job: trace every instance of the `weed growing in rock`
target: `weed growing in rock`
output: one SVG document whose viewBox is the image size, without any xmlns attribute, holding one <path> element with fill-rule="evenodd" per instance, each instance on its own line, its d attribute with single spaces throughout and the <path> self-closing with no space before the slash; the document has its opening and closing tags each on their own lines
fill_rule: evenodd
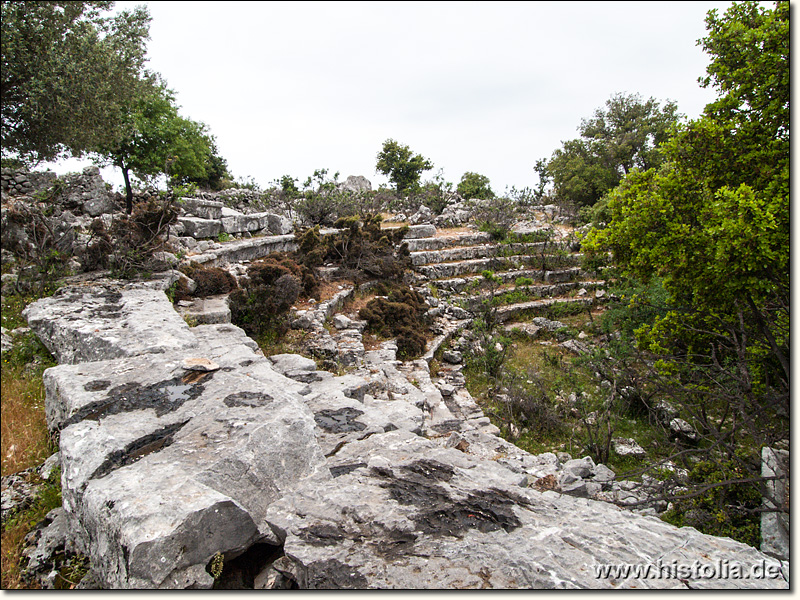
<svg viewBox="0 0 800 600">
<path fill-rule="evenodd" d="M 44 519 L 45 515 L 62 504 L 60 484 L 60 471 L 56 468 L 41 488 L 38 496 L 32 505 L 13 516 L 4 523 L 1 537 L 2 571 L 2 589 L 19 589 L 28 587 L 33 583 L 24 581 L 20 567 L 24 539 L 33 528 Z"/>
</svg>

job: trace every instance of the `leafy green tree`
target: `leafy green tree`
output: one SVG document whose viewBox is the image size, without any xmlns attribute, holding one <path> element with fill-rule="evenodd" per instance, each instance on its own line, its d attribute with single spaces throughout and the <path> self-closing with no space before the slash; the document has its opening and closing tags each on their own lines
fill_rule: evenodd
<svg viewBox="0 0 800 600">
<path fill-rule="evenodd" d="M 660 357 L 655 375 L 695 423 L 718 457 L 723 452 L 746 472 L 745 483 L 758 486 L 760 474 L 759 447 L 789 439 L 789 265 L 790 243 L 789 206 L 789 2 L 777 2 L 772 10 L 755 1 L 732 5 L 721 18 L 712 10 L 706 20 L 708 35 L 700 41 L 712 59 L 702 85 L 716 88 L 719 98 L 707 106 L 702 117 L 678 128 L 674 137 L 663 145 L 664 161 L 659 167 L 629 174 L 609 197 L 610 224 L 606 229 L 590 233 L 583 246 L 589 256 L 611 251 L 623 274 L 645 283 L 662 277 L 667 297 L 667 308 L 637 330 L 639 346 Z M 749 460 L 739 459 L 742 440 L 752 455 Z"/>
<path fill-rule="evenodd" d="M 389 139 L 384 142 L 382 150 L 378 153 L 376 171 L 388 176 L 391 182 L 396 186 L 397 192 L 401 194 L 415 190 L 418 186 L 422 172 L 433 168 L 433 163 L 419 154 L 414 155 L 408 146 L 401 145 L 393 139 Z"/>
<path fill-rule="evenodd" d="M 555 200 L 574 203 L 579 206 L 591 206 L 618 184 L 622 178 L 634 169 L 645 170 L 659 165 L 661 160 L 658 148 L 668 139 L 670 130 L 678 121 L 677 105 L 673 102 L 666 102 L 663 107 L 653 97 L 645 101 L 638 95 L 616 94 L 606 102 L 605 109 L 597 109 L 592 118 L 582 120 L 579 130 L 580 138 L 564 142 L 562 148 L 555 151 L 545 169 L 538 162 L 536 168 L 541 180 L 544 173 L 553 179 Z"/>
<path fill-rule="evenodd" d="M 224 189 L 230 183 L 232 176 L 228 170 L 227 160 L 220 156 L 216 144 L 211 137 L 210 148 L 210 152 L 207 156 L 205 163 L 205 173 L 203 176 L 193 175 L 186 176 L 182 178 L 173 178 L 173 183 L 183 184 L 192 183 L 206 189 L 217 191 Z"/>
<path fill-rule="evenodd" d="M 608 166 L 602 143 L 578 139 L 565 141 L 562 148 L 555 151 L 548 164 L 547 169 L 553 180 L 555 199 L 562 202 L 569 202 L 579 206 L 591 206 L 619 183 L 620 177 L 618 171 Z"/>
<path fill-rule="evenodd" d="M 491 188 L 489 178 L 483 175 L 471 172 L 466 172 L 462 177 L 457 187 L 457 191 L 459 195 L 466 199 L 492 199 L 495 195 Z"/>
<path fill-rule="evenodd" d="M 51 160 L 70 154 L 80 156 L 101 146 L 109 146 L 118 141 L 122 133 L 121 125 L 130 105 L 130 99 L 136 96 L 143 75 L 150 18 L 146 8 L 140 7 L 109 17 L 101 16 L 114 2 L 96 1 L 71 2 L 63 1 L 33 2 L 3 1 L 0 7 L 2 11 L 2 70 L 0 90 L 0 113 L 2 120 L 2 153 L 4 157 L 16 155 L 27 163 Z"/>
<path fill-rule="evenodd" d="M 103 158 L 121 169 L 126 187 L 126 208 L 129 215 L 132 210 L 132 192 L 129 175 L 131 170 L 141 179 L 163 174 L 173 181 L 183 181 L 191 178 L 200 179 L 206 177 L 206 166 L 213 151 L 213 139 L 208 133 L 205 125 L 180 116 L 171 91 L 160 83 L 152 86 L 138 98 L 127 118 L 125 138 L 109 147 L 100 149 L 99 153 Z"/>
</svg>

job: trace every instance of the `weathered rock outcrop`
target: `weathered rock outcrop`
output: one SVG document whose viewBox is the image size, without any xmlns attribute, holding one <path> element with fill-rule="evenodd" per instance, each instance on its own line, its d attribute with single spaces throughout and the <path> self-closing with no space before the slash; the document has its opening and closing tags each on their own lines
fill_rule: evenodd
<svg viewBox="0 0 800 600">
<path fill-rule="evenodd" d="M 197 343 L 186 324 L 165 299 L 163 291 L 143 286 L 125 286 L 108 284 L 100 286 L 70 286 L 62 288 L 51 297 L 43 299 L 27 307 L 23 314 L 31 327 L 60 363 L 75 363 L 122 357 L 130 357 L 148 353 L 162 353 L 195 347 Z"/>
<path fill-rule="evenodd" d="M 94 576 L 105 588 L 211 587 L 219 575 L 247 556 L 258 562 L 239 586 L 331 588 L 451 588 L 786 587 L 787 566 L 743 544 L 676 527 L 609 504 L 540 490 L 572 485 L 613 490 L 613 473 L 584 459 L 562 462 L 553 454 L 533 456 L 503 440 L 463 386 L 462 367 L 455 358 L 432 379 L 426 360 L 396 362 L 396 345 L 385 341 L 379 350 L 359 351 L 359 321 L 337 318 L 334 336 L 321 326 L 349 291 L 307 313 L 311 333 L 325 330 L 336 356 L 344 350 L 356 357 L 350 372 L 342 376 L 317 370 L 315 362 L 292 354 L 266 358 L 241 329 L 230 324 L 189 327 L 172 308 L 164 294 L 147 286 L 107 284 L 70 288 L 27 309 L 30 325 L 64 363 L 45 372 L 48 425 L 59 432 L 64 508 L 76 546 L 90 557 Z M 769 566 L 779 577 L 770 579 L 606 577 L 595 571 L 605 565 L 710 562 L 717 559 Z"/>
<path fill-rule="evenodd" d="M 400 430 L 351 444 L 336 456 L 340 464 L 333 479 L 319 484 L 305 483 L 267 509 L 267 519 L 284 543 L 284 552 L 291 562 L 286 570 L 301 588 L 391 588 L 395 589 L 534 588 L 578 589 L 583 588 L 748 588 L 753 582 L 731 579 L 689 580 L 658 576 L 655 565 L 701 561 L 709 564 L 721 557 L 758 565 L 765 557 L 756 550 L 728 539 L 706 536 L 689 527 L 678 529 L 652 517 L 643 517 L 607 504 L 520 487 L 517 475 L 492 461 L 482 461 L 458 450 L 438 447 L 434 442 Z M 651 577 L 602 577 L 597 570 L 607 565 L 653 565 Z M 758 588 L 786 587 L 784 578 L 759 581 Z"/>
<path fill-rule="evenodd" d="M 59 366 L 46 371 L 48 426 L 60 432 L 63 501 L 77 534 L 76 544 L 89 558 L 103 586 L 115 588 L 208 587 L 214 582 L 205 567 L 217 552 L 232 557 L 259 543 L 278 544 L 270 530 L 262 525 L 266 506 L 303 478 L 325 479 L 330 477 L 316 438 L 314 417 L 297 392 L 305 387 L 278 374 L 239 328 L 228 325 L 209 325 L 183 331 L 195 342 L 165 354 L 149 353 L 117 359 Z M 186 369 L 187 358 L 206 358 L 220 368 L 205 372 Z"/>
</svg>

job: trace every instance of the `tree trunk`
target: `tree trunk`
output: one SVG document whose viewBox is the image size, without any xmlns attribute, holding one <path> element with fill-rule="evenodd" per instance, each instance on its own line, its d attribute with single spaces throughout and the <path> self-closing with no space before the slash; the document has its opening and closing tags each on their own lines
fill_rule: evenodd
<svg viewBox="0 0 800 600">
<path fill-rule="evenodd" d="M 132 207 L 133 199 L 132 190 L 129 178 L 129 169 L 123 164 L 121 163 L 117 165 L 121 168 L 125 183 L 126 191 L 126 211 L 128 215 L 132 214 Z"/>
</svg>

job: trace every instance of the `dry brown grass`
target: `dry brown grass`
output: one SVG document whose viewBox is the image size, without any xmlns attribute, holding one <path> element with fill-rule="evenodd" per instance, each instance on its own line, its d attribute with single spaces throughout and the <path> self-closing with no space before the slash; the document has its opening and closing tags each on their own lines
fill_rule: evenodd
<svg viewBox="0 0 800 600">
<path fill-rule="evenodd" d="M 475 229 L 468 227 L 455 227 L 449 228 L 437 229 L 436 238 L 473 233 L 475 233 Z"/>
<path fill-rule="evenodd" d="M 0 401 L 0 451 L 2 455 L 2 475 L 5 476 L 38 465 L 55 450 L 46 425 L 44 407 L 44 387 L 40 376 L 32 374 L 26 375 L 21 367 L 11 364 L 4 356 L 3 361 Z M 30 588 L 21 578 L 19 567 L 22 541 L 27 534 L 52 506 L 37 506 L 20 516 L 14 517 L 5 525 L 0 540 L 0 553 L 2 557 L 2 589 Z"/>
<path fill-rule="evenodd" d="M 41 378 L 29 378 L 22 376 L 19 369 L 4 364 L 2 376 L 2 391 L 0 398 L 2 409 L 0 413 L 0 450 L 2 454 L 2 475 L 4 476 L 39 464 L 54 451 L 45 421 L 44 402 L 45 393 Z"/>
<path fill-rule="evenodd" d="M 357 293 L 349 300 L 345 306 L 345 310 L 350 314 L 355 316 L 355 318 L 359 318 L 358 314 L 360 310 L 366 307 L 368 303 L 376 297 L 376 294 L 372 293 Z"/>
<path fill-rule="evenodd" d="M 339 292 L 343 290 L 339 288 L 353 287 L 353 283 L 350 281 L 321 281 L 318 287 L 318 291 L 315 295 L 315 299 L 317 302 L 313 304 L 306 299 L 300 300 L 293 305 L 299 310 L 306 310 L 311 308 L 320 302 L 323 302 L 332 298 Z"/>
</svg>

